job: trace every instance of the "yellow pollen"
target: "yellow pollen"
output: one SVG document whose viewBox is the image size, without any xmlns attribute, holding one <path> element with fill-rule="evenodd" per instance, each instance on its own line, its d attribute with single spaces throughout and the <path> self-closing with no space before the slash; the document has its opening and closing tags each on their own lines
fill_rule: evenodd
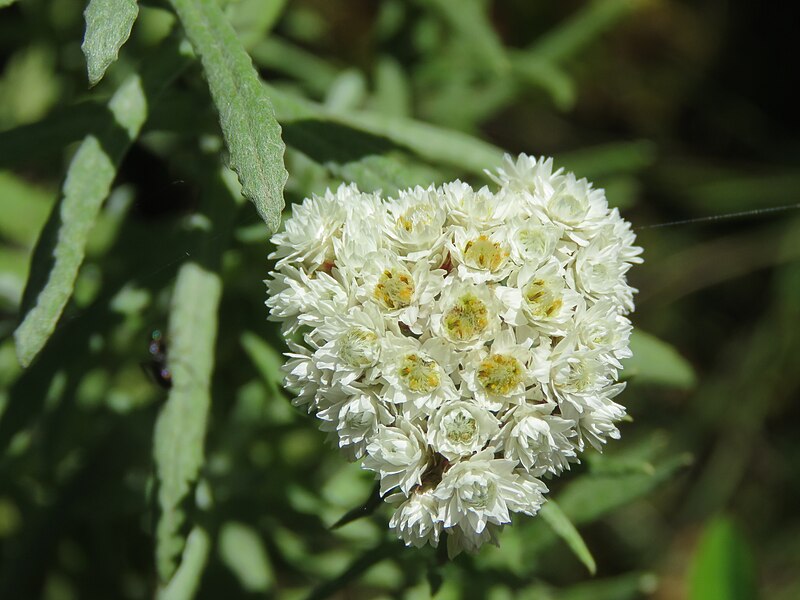
<svg viewBox="0 0 800 600">
<path fill-rule="evenodd" d="M 423 227 L 429 225 L 433 222 L 433 217 L 431 209 L 427 207 L 418 205 L 412 207 L 397 219 L 397 224 L 407 232 L 411 233 L 415 229 L 421 226 Z"/>
<path fill-rule="evenodd" d="M 501 354 L 492 354 L 482 361 L 478 368 L 478 380 L 489 393 L 503 396 L 507 395 L 515 389 L 522 381 L 523 369 L 520 363 L 515 357 Z"/>
<path fill-rule="evenodd" d="M 379 301 L 387 308 L 391 310 L 409 306 L 413 300 L 415 289 L 414 283 L 409 273 L 396 269 L 386 269 L 380 277 L 374 291 L 374 297 Z"/>
<path fill-rule="evenodd" d="M 469 241 L 465 244 L 464 251 L 465 262 L 476 268 L 493 272 L 500 268 L 506 260 L 509 254 L 508 251 L 504 250 L 500 243 L 491 241 L 486 235 L 480 235 L 477 239 Z"/>
<path fill-rule="evenodd" d="M 523 290 L 523 296 L 533 315 L 538 318 L 552 317 L 559 313 L 564 301 L 551 290 L 543 279 L 535 279 L 527 284 Z"/>
<path fill-rule="evenodd" d="M 445 328 L 451 338 L 458 341 L 471 341 L 486 330 L 488 326 L 488 310 L 484 302 L 472 294 L 468 293 L 461 297 L 445 315 L 443 320 Z"/>
<path fill-rule="evenodd" d="M 414 353 L 405 356 L 400 363 L 399 373 L 409 390 L 415 393 L 428 393 L 438 388 L 440 383 L 439 366 L 435 361 L 421 356 Z"/>
</svg>

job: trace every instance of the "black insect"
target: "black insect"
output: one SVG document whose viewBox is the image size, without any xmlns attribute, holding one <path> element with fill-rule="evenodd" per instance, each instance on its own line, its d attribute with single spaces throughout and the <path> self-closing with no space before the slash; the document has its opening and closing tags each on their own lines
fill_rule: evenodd
<svg viewBox="0 0 800 600">
<path fill-rule="evenodd" d="M 167 356 L 167 346 L 161 331 L 157 329 L 151 333 L 151 338 L 148 349 L 150 356 L 149 360 L 141 364 L 144 371 L 155 383 L 165 389 L 170 389 L 172 385 L 172 376 L 166 364 Z"/>
</svg>

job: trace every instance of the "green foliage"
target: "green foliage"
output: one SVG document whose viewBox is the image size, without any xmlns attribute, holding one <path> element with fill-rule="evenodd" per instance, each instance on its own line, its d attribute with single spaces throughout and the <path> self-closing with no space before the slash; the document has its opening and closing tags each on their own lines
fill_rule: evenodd
<svg viewBox="0 0 800 600">
<path fill-rule="evenodd" d="M 185 545 L 181 530 L 185 517 L 183 505 L 192 489 L 204 460 L 204 442 L 211 398 L 210 382 L 214 361 L 214 349 L 217 336 L 217 313 L 222 285 L 219 276 L 192 262 L 187 262 L 180 268 L 173 293 L 168 332 L 172 386 L 168 399 L 156 422 L 154 434 L 154 454 L 158 479 L 158 497 L 161 513 L 157 528 L 156 560 L 161 579 L 165 582 L 170 580 L 176 567 L 175 558 Z"/>
<path fill-rule="evenodd" d="M 698 600 L 710 598 L 724 598 L 732 600 L 750 600 L 758 597 L 756 575 L 753 556 L 746 540 L 733 522 L 726 517 L 717 517 L 708 523 L 700 539 L 693 561 L 689 595 L 690 600 Z"/>
<path fill-rule="evenodd" d="M 779 104 L 792 73 L 772 59 L 792 50 L 775 48 L 795 19 L 769 19 L 773 37 L 753 44 L 758 8 L 729 7 L 730 33 L 713 10 L 634 0 L 596 0 L 579 5 L 475 0 L 385 0 L 360 11 L 346 2 L 231 0 L 80 1 L 0 0 L 0 107 L 0 597 L 58 599 L 323 598 L 346 597 L 622 600 L 685 592 L 691 598 L 800 598 L 800 580 L 791 561 L 800 554 L 796 422 L 800 345 L 800 224 L 792 211 L 651 230 L 648 225 L 795 203 L 800 188 L 791 107 Z M 592 180 L 633 223 L 646 261 L 629 272 L 637 294 L 631 357 L 621 373 L 630 383 L 618 399 L 631 415 L 620 440 L 597 452 L 588 448 L 568 474 L 548 482 L 550 501 L 536 518 L 519 518 L 500 535 L 499 545 L 448 562 L 432 548 L 405 548 L 387 530 L 387 509 L 374 490 L 374 478 L 338 456 L 282 386 L 285 341 L 262 306 L 270 238 L 287 206 L 345 180 L 383 193 L 460 178 L 480 187 L 505 152 L 554 155 L 556 163 Z M 164 365 L 148 349 L 153 329 L 166 331 Z M 161 368 L 170 370 L 172 387 L 164 389 Z"/>
<path fill-rule="evenodd" d="M 86 30 L 81 48 L 86 58 L 88 75 L 90 85 L 96 85 L 103 77 L 107 69 L 117 58 L 119 50 L 128 38 L 139 11 L 137 0 L 90 0 L 85 12 Z"/>
<path fill-rule="evenodd" d="M 556 501 L 551 499 L 542 508 L 539 513 L 541 517 L 552 529 L 557 535 L 563 539 L 592 575 L 596 573 L 596 563 L 591 553 L 577 530 L 570 520 L 561 509 Z"/>
<path fill-rule="evenodd" d="M 271 231 L 278 229 L 283 208 L 283 189 L 288 175 L 283 165 L 284 144 L 281 138 L 281 128 L 275 119 L 269 97 L 260 82 L 250 59 L 215 0 L 171 0 L 190 42 L 202 61 L 212 97 L 219 112 L 221 126 L 230 155 L 230 166 L 238 174 L 243 194 L 253 203 Z"/>
<path fill-rule="evenodd" d="M 207 532 L 197 526 L 188 534 L 180 567 L 167 585 L 159 589 L 156 595 L 156 600 L 191 600 L 195 595 L 199 587 L 203 570 L 207 562 L 211 546 L 211 541 Z"/>
<path fill-rule="evenodd" d="M 258 533 L 252 527 L 236 522 L 227 522 L 221 527 L 219 535 L 219 548 L 220 558 L 230 570 L 234 573 L 244 589 L 249 592 L 267 592 L 274 584 L 275 577 L 266 551 Z"/>
<path fill-rule="evenodd" d="M 640 330 L 635 330 L 631 337 L 631 349 L 633 356 L 625 362 L 624 376 L 633 378 L 634 381 L 652 383 L 684 389 L 692 388 L 696 381 L 694 372 L 690 364 L 672 347 L 655 337 Z"/>
<path fill-rule="evenodd" d="M 29 365 L 50 337 L 63 310 L 72 293 L 78 272 L 83 260 L 88 237 L 103 202 L 108 195 L 119 163 L 132 138 L 139 132 L 146 113 L 146 102 L 139 77 L 133 76 L 120 87 L 109 103 L 109 111 L 113 116 L 113 122 L 103 139 L 90 135 L 81 144 L 72 161 L 64 183 L 62 197 L 50 217 L 35 252 L 31 278 L 26 289 L 23 305 L 27 315 L 14 333 L 18 355 L 23 366 Z"/>
</svg>

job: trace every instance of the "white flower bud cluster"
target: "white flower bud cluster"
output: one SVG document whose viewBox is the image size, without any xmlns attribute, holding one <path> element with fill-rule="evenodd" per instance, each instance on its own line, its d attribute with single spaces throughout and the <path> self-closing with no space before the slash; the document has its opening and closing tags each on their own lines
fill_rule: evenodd
<svg viewBox="0 0 800 600">
<path fill-rule="evenodd" d="M 641 260 L 629 224 L 608 206 L 603 191 L 563 170 L 553 171 L 552 160 L 521 155 L 490 175 L 500 188 L 495 192 L 456 181 L 439 187 L 409 189 L 387 200 L 347 184 L 295 206 L 283 232 L 274 235 L 276 269 L 268 283 L 271 318 L 282 322 L 290 347 L 286 384 L 297 393 L 295 404 L 312 412 L 350 458 L 378 475 L 381 494 L 397 507 L 389 524 L 408 545 L 438 544 L 445 533 L 450 555 L 494 541 L 513 511 L 535 515 L 548 491 L 540 477 L 560 474 L 588 444 L 599 450 L 608 438 L 620 437 L 616 424 L 626 412 L 614 399 L 625 385 L 617 382 L 622 359 L 629 356 L 630 321 L 624 316 L 633 309 L 633 290 L 626 282 L 626 271 Z"/>
</svg>

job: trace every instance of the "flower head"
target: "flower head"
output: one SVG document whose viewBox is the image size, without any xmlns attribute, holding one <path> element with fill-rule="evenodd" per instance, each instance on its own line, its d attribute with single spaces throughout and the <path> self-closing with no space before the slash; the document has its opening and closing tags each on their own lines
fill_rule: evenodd
<svg viewBox="0 0 800 600">
<path fill-rule="evenodd" d="M 489 175 L 499 187 L 475 189 L 461 181 L 406 190 L 393 199 L 363 193 L 350 184 L 295 205 L 283 231 L 273 237 L 275 270 L 268 281 L 270 315 L 290 335 L 286 384 L 296 396 L 294 403 L 307 409 L 346 455 L 377 476 L 381 493 L 394 509 L 389 526 L 409 546 L 438 545 L 444 535 L 450 555 L 495 542 L 513 513 L 536 514 L 548 490 L 538 477 L 559 475 L 588 447 L 600 450 L 609 439 L 619 438 L 618 424 L 626 410 L 616 400 L 624 385 L 617 382 L 622 359 L 628 357 L 634 289 L 627 284 L 627 270 L 642 259 L 630 226 L 590 182 L 553 167 L 553 160 L 520 155 Z"/>
</svg>

